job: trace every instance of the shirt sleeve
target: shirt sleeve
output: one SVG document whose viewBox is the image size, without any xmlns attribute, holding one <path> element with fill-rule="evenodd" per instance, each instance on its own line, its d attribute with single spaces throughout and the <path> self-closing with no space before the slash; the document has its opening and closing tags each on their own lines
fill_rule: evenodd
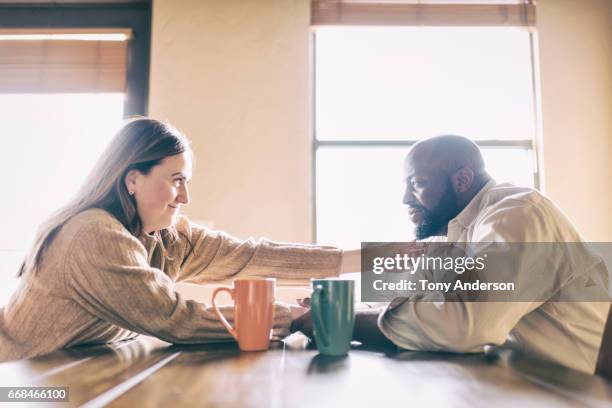
<svg viewBox="0 0 612 408">
<path fill-rule="evenodd" d="M 218 319 L 213 310 L 205 304 L 183 298 L 174 288 L 174 281 L 160 269 L 150 267 L 147 260 L 147 253 L 143 245 L 120 225 L 109 222 L 95 222 L 83 226 L 73 239 L 69 255 L 66 260 L 66 285 L 72 299 L 94 316 L 126 329 L 143 334 L 154 336 L 171 343 L 201 343 L 233 340 Z M 280 334 L 287 334 L 291 320 L 291 312 L 289 307 L 278 304 L 275 308 L 274 328 Z M 225 309 L 224 313 L 229 321 L 233 320 L 232 309 Z"/>
<path fill-rule="evenodd" d="M 190 222 L 186 217 L 182 217 L 176 226 L 180 236 L 178 256 L 182 261 L 182 265 L 178 265 L 173 272 L 175 280 L 200 284 L 230 280 L 237 277 L 272 277 L 277 279 L 279 285 L 301 285 L 308 284 L 310 279 L 338 276 L 342 257 L 342 250 L 332 247 L 275 242 L 265 239 L 255 240 L 251 238 L 242 240 L 220 231 L 211 230 Z"/>
<path fill-rule="evenodd" d="M 508 277 L 531 289 L 532 301 L 483 301 L 475 302 L 446 299 L 438 302 L 427 301 L 427 298 L 419 299 L 398 298 L 393 300 L 381 314 L 378 321 L 379 328 L 388 339 L 398 346 L 406 349 L 461 352 L 481 352 L 485 344 L 502 344 L 520 319 L 543 303 L 534 289 L 548 290 L 543 282 L 536 281 L 539 274 L 534 278 L 530 273 L 536 265 L 534 257 L 527 254 L 519 254 L 511 253 L 512 258 L 505 262 L 496 263 L 495 268 L 496 275 Z M 515 203 L 504 208 L 493 211 L 491 215 L 479 221 L 477 228 L 479 242 L 515 242 L 519 243 L 547 241 L 545 217 L 536 209 L 520 203 Z"/>
</svg>

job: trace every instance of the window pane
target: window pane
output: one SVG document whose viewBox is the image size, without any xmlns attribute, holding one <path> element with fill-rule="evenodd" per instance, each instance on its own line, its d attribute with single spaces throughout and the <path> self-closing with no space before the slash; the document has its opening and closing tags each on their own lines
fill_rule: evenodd
<svg viewBox="0 0 612 408">
<path fill-rule="evenodd" d="M 534 154 L 532 150 L 520 148 L 482 148 L 482 150 L 487 170 L 497 182 L 509 182 L 518 186 L 534 187 L 534 165 L 533 160 Z"/>
<path fill-rule="evenodd" d="M 435 135 L 449 133 L 462 135 L 475 139 L 532 139 L 534 135 L 533 101 L 529 33 L 513 28 L 383 27 L 323 27 L 316 30 L 316 137 L 322 140 L 414 140 Z"/>
<path fill-rule="evenodd" d="M 402 167 L 406 149 L 394 148 L 322 147 L 317 150 L 316 184 L 317 210 L 317 243 L 339 245 L 345 248 L 351 247 L 358 248 L 361 241 L 404 241 L 410 239 L 412 228 L 402 203 L 403 185 Z"/>
<path fill-rule="evenodd" d="M 317 152 L 316 190 L 317 196 L 317 243 L 337 245 L 346 248 L 359 247 L 361 241 L 403 241 L 413 239 L 413 226 L 408 220 L 406 210 L 401 201 L 404 192 L 403 169 L 403 161 L 408 149 L 392 147 L 320 147 Z M 488 171 L 497 182 L 508 181 L 518 185 L 533 186 L 533 170 L 530 159 L 532 155 L 530 151 L 519 148 L 482 148 L 483 153 Z"/>
</svg>

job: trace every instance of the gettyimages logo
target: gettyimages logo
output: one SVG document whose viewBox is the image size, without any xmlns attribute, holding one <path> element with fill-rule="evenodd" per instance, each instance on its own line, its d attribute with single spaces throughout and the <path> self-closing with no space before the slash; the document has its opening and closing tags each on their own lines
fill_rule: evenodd
<svg viewBox="0 0 612 408">
<path fill-rule="evenodd" d="M 428 243 L 392 243 L 368 242 L 362 244 L 361 258 L 362 274 L 361 301 L 389 301 L 398 297 L 405 297 L 420 301 L 521 301 L 526 302 L 563 301 L 610 301 L 609 278 L 608 271 L 612 270 L 612 243 Z"/>
<path fill-rule="evenodd" d="M 475 258 L 462 256 L 454 257 L 448 256 L 443 258 L 436 256 L 425 256 L 425 254 L 415 255 L 417 254 L 409 255 L 405 253 L 401 255 L 396 253 L 394 257 L 374 257 L 372 264 L 372 272 L 375 274 L 381 274 L 387 271 L 405 271 L 414 274 L 419 270 L 428 269 L 434 269 L 438 270 L 442 269 L 447 271 L 451 270 L 458 274 L 461 274 L 468 270 L 475 270 L 482 271 L 485 267 L 484 262 L 487 256 L 486 253 Z"/>
</svg>

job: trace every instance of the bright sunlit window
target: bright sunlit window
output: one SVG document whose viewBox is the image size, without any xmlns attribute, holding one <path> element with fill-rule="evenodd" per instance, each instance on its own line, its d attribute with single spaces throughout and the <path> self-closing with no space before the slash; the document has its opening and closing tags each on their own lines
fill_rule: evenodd
<svg viewBox="0 0 612 408">
<path fill-rule="evenodd" d="M 401 201 L 404 185 L 402 178 L 402 161 L 411 144 L 423 138 L 443 134 L 457 134 L 472 138 L 481 146 L 489 173 L 497 180 L 533 187 L 537 178 L 533 145 L 535 134 L 534 93 L 530 33 L 515 28 L 381 27 L 319 27 L 315 33 L 315 134 L 316 234 L 318 242 L 357 248 L 361 241 L 399 241 L 412 239 L 412 229 Z"/>
<path fill-rule="evenodd" d="M 73 196 L 114 134 L 121 124 L 123 115 L 124 94 L 0 94 L 0 116 L 3 128 L 3 147 L 0 151 L 0 171 L 4 193 L 0 205 L 0 224 L 3 232 L 0 236 L 0 263 L 3 269 L 3 284 L 0 290 L 0 300 L 5 300 L 12 289 L 12 280 L 33 238 L 39 224 Z"/>
<path fill-rule="evenodd" d="M 136 50 L 131 28 L 91 28 L 7 29 L 0 33 L 0 120 L 2 124 L 2 148 L 0 152 L 0 175 L 4 193 L 0 205 L 0 223 L 3 232 L 0 239 L 0 307 L 7 301 L 17 282 L 16 275 L 41 223 L 73 198 L 107 145 L 123 121 L 125 111 L 132 112 L 137 109 L 138 96 L 129 85 L 127 76 L 129 45 Z M 139 67 L 137 60 L 132 62 L 133 73 Z"/>
</svg>

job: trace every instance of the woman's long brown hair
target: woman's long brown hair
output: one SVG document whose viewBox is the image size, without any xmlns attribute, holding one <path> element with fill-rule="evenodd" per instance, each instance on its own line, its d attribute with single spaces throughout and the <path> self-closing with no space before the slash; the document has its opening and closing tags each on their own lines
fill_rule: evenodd
<svg viewBox="0 0 612 408">
<path fill-rule="evenodd" d="M 58 211 L 40 226 L 31 249 L 21 266 L 18 276 L 29 270 L 35 271 L 40 264 L 46 251 L 64 224 L 77 214 L 92 208 L 101 208 L 111 213 L 135 236 L 140 236 L 142 232 L 142 222 L 137 212 L 135 199 L 129 195 L 125 182 L 125 177 L 130 170 L 136 170 L 145 174 L 167 157 L 191 151 L 188 140 L 177 130 L 167 123 L 148 118 L 137 118 L 129 121 L 120 129 L 101 156 L 74 199 Z M 164 245 L 177 239 L 178 234 L 174 226 L 155 233 L 165 253 Z"/>
</svg>

